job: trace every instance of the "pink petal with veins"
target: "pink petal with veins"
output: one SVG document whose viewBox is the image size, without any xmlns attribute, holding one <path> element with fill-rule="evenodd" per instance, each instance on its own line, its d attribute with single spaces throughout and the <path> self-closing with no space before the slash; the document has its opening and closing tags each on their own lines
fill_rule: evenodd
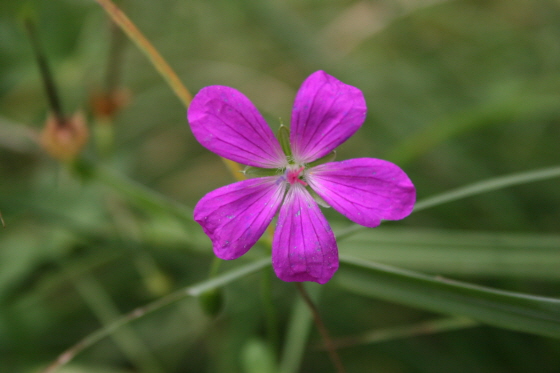
<svg viewBox="0 0 560 373">
<path fill-rule="evenodd" d="M 202 227 L 213 243 L 214 252 L 219 258 L 227 260 L 235 259 L 246 253 L 260 238 L 274 217 L 282 201 L 285 192 L 286 184 L 280 181 L 278 177 L 264 177 L 253 179 L 245 180 L 219 188 L 205 195 L 196 205 L 194 211 L 194 218 Z"/>
<path fill-rule="evenodd" d="M 290 141 L 295 162 L 299 164 L 311 162 L 328 154 L 354 134 L 361 126 L 365 119 L 367 109 L 364 97 L 360 90 L 342 82 L 322 71 L 317 71 L 308 77 L 303 83 L 296 96 L 291 119 Z"/>
<path fill-rule="evenodd" d="M 322 284 L 328 282 L 338 268 L 338 251 L 334 235 L 328 223 L 314 200 L 301 184 L 297 183 L 290 187 L 280 211 L 272 248 L 272 263 L 277 276 L 284 281 L 313 281 Z"/>
<path fill-rule="evenodd" d="M 379 225 L 381 220 L 400 220 L 412 213 L 416 197 L 415 189 L 411 181 L 402 169 L 390 162 L 384 160 L 369 158 L 360 158 L 323 164 L 309 169 L 305 177 L 311 188 L 331 206 L 351 220 L 366 227 L 375 227 Z"/>
<path fill-rule="evenodd" d="M 242 164 L 264 168 L 282 168 L 288 163 L 278 141 L 260 113 L 247 97 L 240 92 L 232 88 L 223 86 L 210 86 L 202 89 L 194 98 L 187 112 L 187 117 L 195 138 L 207 149 L 223 157 Z"/>
</svg>

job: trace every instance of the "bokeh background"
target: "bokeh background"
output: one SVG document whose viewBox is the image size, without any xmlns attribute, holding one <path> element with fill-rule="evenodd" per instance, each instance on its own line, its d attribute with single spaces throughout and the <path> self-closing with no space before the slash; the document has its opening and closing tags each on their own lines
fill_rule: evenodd
<svg viewBox="0 0 560 373">
<path fill-rule="evenodd" d="M 38 372 L 69 347 L 117 317 L 184 287 L 207 280 L 213 257 L 210 243 L 196 226 L 186 224 L 171 213 L 129 201 L 131 192 L 73 171 L 47 155 L 36 140 L 48 114 L 48 105 L 23 18 L 33 20 L 56 81 L 65 113 L 84 112 L 92 133 L 83 158 L 191 208 L 205 193 L 234 180 L 220 159 L 197 144 L 187 125 L 184 107 L 142 53 L 115 29 L 95 0 L 0 1 L 0 210 L 7 226 L 0 228 L 0 372 Z M 368 118 L 359 133 L 338 149 L 338 159 L 369 157 L 388 159 L 400 165 L 414 181 L 420 199 L 489 178 L 558 165 L 560 137 L 560 1 L 546 0 L 132 0 L 116 2 L 168 61 L 192 93 L 213 83 L 234 87 L 245 93 L 259 108 L 274 130 L 282 122 L 288 124 L 294 95 L 304 78 L 319 69 L 363 90 L 368 106 Z M 361 232 L 340 243 L 340 252 L 408 269 L 513 291 L 558 298 L 560 287 L 560 180 L 551 179 L 481 194 L 413 214 L 404 220 Z M 130 323 L 82 352 L 60 372 L 106 373 L 127 372 L 327 372 L 333 370 L 315 329 L 308 323 L 301 327 L 298 347 L 286 333 L 297 309 L 295 287 L 265 272 L 242 278 L 222 288 L 223 303 L 217 315 L 206 314 L 197 298 L 186 298 Z M 480 325 L 471 325 L 456 330 L 382 339 L 376 343 L 353 343 L 339 351 L 348 372 L 409 373 L 467 373 L 559 372 L 560 344 L 556 339 Z M 437 319 L 440 315 L 371 297 L 335 278 L 322 288 L 310 286 L 331 334 L 336 338 Z M 108 121 L 101 120 L 90 103 L 109 87 L 118 89 L 126 104 Z M 220 273 L 263 256 L 267 250 L 256 246 L 247 257 L 221 265 Z M 324 211 L 336 230 L 351 225 L 340 214 Z M 302 354 L 287 367 L 284 354 L 290 347 Z M 276 335 L 267 325 L 272 304 Z M 271 299 L 260 291 L 270 281 Z"/>
</svg>

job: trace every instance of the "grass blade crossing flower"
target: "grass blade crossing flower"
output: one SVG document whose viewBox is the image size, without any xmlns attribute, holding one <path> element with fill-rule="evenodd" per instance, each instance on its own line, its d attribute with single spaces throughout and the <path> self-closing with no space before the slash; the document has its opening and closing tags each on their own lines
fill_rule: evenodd
<svg viewBox="0 0 560 373">
<path fill-rule="evenodd" d="M 345 84 L 322 71 L 317 71 L 307 78 L 296 95 L 289 138 L 290 148 L 286 153 L 257 109 L 240 91 L 219 85 L 203 88 L 194 98 L 187 114 L 194 136 L 203 146 L 223 157 L 246 165 L 270 170 L 268 175 L 238 182 L 210 192 L 199 201 L 194 210 L 194 218 L 203 228 L 212 241 L 215 254 L 222 259 L 235 259 L 246 253 L 262 235 L 278 211 L 280 211 L 272 246 L 272 263 L 277 276 L 284 281 L 314 281 L 322 284 L 328 282 L 338 268 L 338 250 L 333 232 L 315 200 L 317 195 L 352 221 L 368 227 L 377 227 L 382 220 L 399 220 L 411 214 L 415 201 L 415 188 L 406 174 L 396 165 L 384 160 L 363 158 L 317 165 L 313 163 L 329 154 L 358 130 L 364 122 L 367 109 L 363 95 L 359 89 Z"/>
</svg>

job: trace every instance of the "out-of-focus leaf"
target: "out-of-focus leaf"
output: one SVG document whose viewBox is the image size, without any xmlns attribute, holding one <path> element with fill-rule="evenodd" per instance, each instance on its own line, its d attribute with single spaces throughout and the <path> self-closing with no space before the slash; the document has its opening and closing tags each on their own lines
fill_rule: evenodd
<svg viewBox="0 0 560 373">
<path fill-rule="evenodd" d="M 465 316 L 489 325 L 549 337 L 560 338 L 560 299 L 542 297 L 494 289 L 438 277 L 429 276 L 347 256 L 341 256 L 340 261 L 346 264 L 335 278 L 339 285 L 351 291 L 364 295 L 444 314 Z"/>
<path fill-rule="evenodd" d="M 456 274 L 474 276 L 519 277 L 538 279 L 560 279 L 560 235 L 478 232 L 410 229 L 404 228 L 379 228 L 374 230 L 363 230 L 341 242 L 339 246 L 342 253 L 365 259 L 420 271 L 441 274 Z"/>
<path fill-rule="evenodd" d="M 199 297 L 199 303 L 205 314 L 211 317 L 217 317 L 223 309 L 224 305 L 224 301 L 223 290 L 218 288 L 203 292 Z"/>
<path fill-rule="evenodd" d="M 103 168 L 95 168 L 95 174 L 98 180 L 104 184 L 110 187 L 124 197 L 138 206 L 151 210 L 160 211 L 165 211 L 174 215 L 184 221 L 190 223 L 194 222 L 192 210 L 176 202 L 171 200 L 144 186 L 136 182 L 114 172 Z"/>
<path fill-rule="evenodd" d="M 244 373 L 274 373 L 278 371 L 275 365 L 276 365 L 272 352 L 264 342 L 258 339 L 252 339 L 247 342 L 244 347 L 242 356 L 244 369 Z"/>
<path fill-rule="evenodd" d="M 486 102 L 478 108 L 461 112 L 437 122 L 425 128 L 401 143 L 388 155 L 388 159 L 401 165 L 405 164 L 431 150 L 438 145 L 461 134 L 478 129 L 485 126 L 503 124 L 511 122 L 521 116 L 532 115 L 545 112 L 557 111 L 560 97 L 556 96 L 534 95 L 517 95 L 510 97 L 497 99 L 493 102 Z"/>
<path fill-rule="evenodd" d="M 36 134 L 31 130 L 23 125 L 11 121 L 3 117 L 0 117 L 0 147 L 14 151 L 24 153 L 30 153 L 35 152 L 39 149 L 35 139 Z"/>
</svg>

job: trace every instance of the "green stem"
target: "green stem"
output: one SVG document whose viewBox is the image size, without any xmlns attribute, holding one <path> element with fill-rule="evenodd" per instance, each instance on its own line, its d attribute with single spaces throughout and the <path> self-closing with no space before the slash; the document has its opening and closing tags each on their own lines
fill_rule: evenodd
<svg viewBox="0 0 560 373">
<path fill-rule="evenodd" d="M 277 351 L 279 338 L 277 317 L 272 295 L 272 280 L 271 282 L 272 274 L 272 269 L 261 271 L 261 296 L 264 309 L 267 335 L 270 346 L 273 351 Z"/>
<path fill-rule="evenodd" d="M 215 278 L 218 274 L 218 272 L 222 262 L 222 260 L 215 256 L 214 257 L 212 261 L 209 273 L 209 279 Z"/>
<path fill-rule="evenodd" d="M 79 293 L 101 323 L 105 328 L 120 316 L 116 306 L 99 282 L 93 276 L 85 274 L 75 279 L 74 284 Z M 142 371 L 158 373 L 163 373 L 164 371 L 155 357 L 152 353 L 132 328 L 123 326 L 117 333 L 114 333 L 113 338 L 116 344 L 131 362 Z"/>
<path fill-rule="evenodd" d="M 495 178 L 475 183 L 440 194 L 423 200 L 417 203 L 413 211 L 416 212 L 446 203 L 491 191 L 501 189 L 508 187 L 552 178 L 556 177 L 560 177 L 560 166 L 531 171 L 519 173 Z"/>
<path fill-rule="evenodd" d="M 123 47 L 125 39 L 124 38 L 124 34 L 114 22 L 110 22 L 110 33 L 111 39 L 106 67 L 105 84 L 105 94 L 111 94 L 114 89 L 118 87 L 120 79 L 123 53 L 124 49 Z"/>
</svg>

